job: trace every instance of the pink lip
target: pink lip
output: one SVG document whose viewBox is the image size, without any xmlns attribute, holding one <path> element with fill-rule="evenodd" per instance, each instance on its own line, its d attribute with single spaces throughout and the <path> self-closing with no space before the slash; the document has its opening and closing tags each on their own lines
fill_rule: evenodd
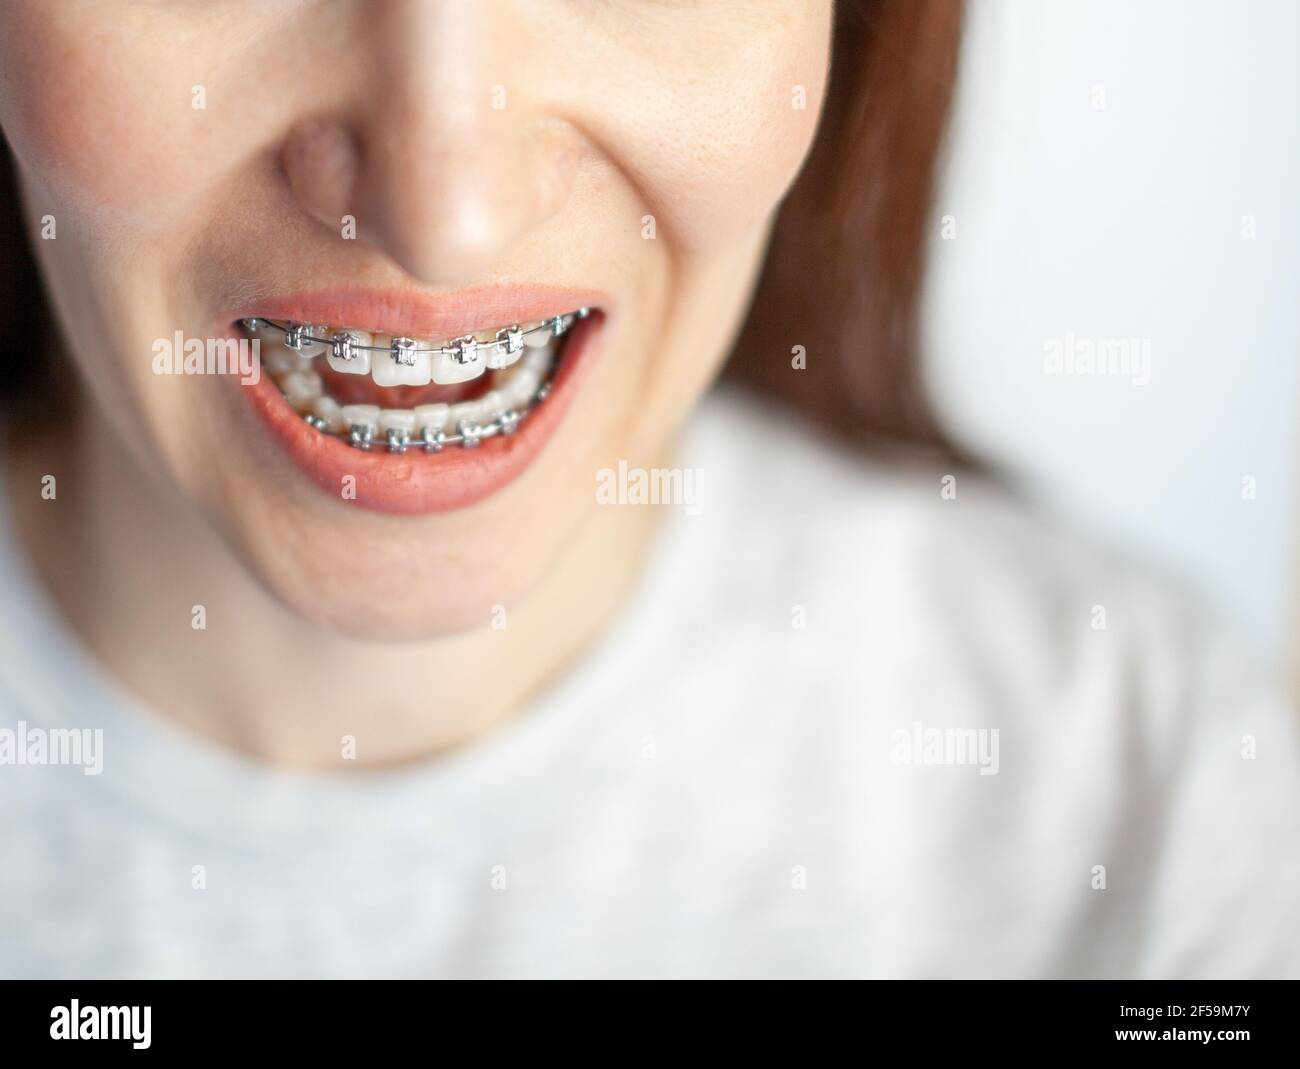
<svg viewBox="0 0 1300 1069">
<path fill-rule="evenodd" d="M 523 472 L 556 430 L 590 362 L 586 357 L 605 320 L 600 312 L 572 327 L 549 397 L 523 421 L 513 435 L 492 437 L 473 450 L 452 445 L 432 456 L 416 449 L 402 455 L 390 454 L 379 445 L 371 453 L 354 448 L 335 436 L 315 431 L 287 404 L 269 375 L 241 388 L 265 427 L 303 473 L 338 500 L 345 475 L 355 478 L 356 506 L 394 515 L 424 515 L 468 507 L 499 490 Z M 345 289 L 277 298 L 234 312 L 228 321 L 250 316 L 354 326 L 379 332 L 437 339 L 504 324 L 536 320 L 582 307 L 603 307 L 604 298 L 595 293 L 531 287 L 527 289 L 493 288 L 431 299 L 423 295 Z"/>
<path fill-rule="evenodd" d="M 432 340 L 451 339 L 470 332 L 547 318 L 583 307 L 609 308 L 603 295 L 592 291 L 540 286 L 492 286 L 437 295 L 398 289 L 381 290 L 346 287 L 273 297 L 234 311 L 230 319 L 255 316 L 334 326 Z"/>
</svg>

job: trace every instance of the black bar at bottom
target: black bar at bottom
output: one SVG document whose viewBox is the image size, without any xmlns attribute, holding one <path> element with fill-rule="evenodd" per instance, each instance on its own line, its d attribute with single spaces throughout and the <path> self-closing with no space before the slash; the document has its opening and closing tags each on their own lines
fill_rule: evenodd
<svg viewBox="0 0 1300 1069">
<path fill-rule="evenodd" d="M 259 981 L 7 981 L 0 984 L 0 1027 L 7 1064 L 20 1065 L 13 1055 L 45 1056 L 73 1050 L 90 1057 L 111 1052 L 167 1059 L 178 1055 L 289 1054 L 297 1057 L 400 1054 L 414 1046 L 428 1054 L 485 1041 L 484 1054 L 508 1049 L 512 1037 L 556 1055 L 561 1033 L 596 1055 L 610 1056 L 610 1030 L 626 1054 L 702 1055 L 710 1038 L 733 1051 L 753 1039 L 770 1053 L 773 1041 L 812 1045 L 809 1054 L 829 1042 L 848 1040 L 862 1055 L 882 1054 L 901 1045 L 919 1054 L 1076 1053 L 1111 1050 L 1183 1055 L 1198 1048 L 1222 1059 L 1291 1051 L 1295 1036 L 1297 989 L 1290 984 L 1262 982 L 892 981 L 861 983 L 832 1001 L 819 988 L 814 1006 L 802 1007 L 794 985 L 782 984 L 779 1009 L 737 1015 L 698 992 L 667 1017 L 656 1004 L 672 992 L 652 993 L 645 984 L 614 986 L 599 994 L 618 1000 L 621 1015 L 596 1006 L 559 1013 L 543 999 L 528 1013 L 475 991 L 470 1015 L 456 1009 L 450 989 L 425 983 Z M 740 997 L 762 1001 L 762 987 L 753 987 Z"/>
</svg>

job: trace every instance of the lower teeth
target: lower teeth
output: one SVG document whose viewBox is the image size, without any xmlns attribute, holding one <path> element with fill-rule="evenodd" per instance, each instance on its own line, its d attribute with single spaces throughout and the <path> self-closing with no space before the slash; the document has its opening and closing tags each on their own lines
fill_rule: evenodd
<svg viewBox="0 0 1300 1069">
<path fill-rule="evenodd" d="M 347 423 L 347 432 L 335 434 L 328 421 L 312 412 L 304 416 L 305 421 L 319 432 L 340 437 L 355 448 L 368 451 L 377 448 L 386 448 L 390 453 L 403 454 L 413 449 L 422 449 L 428 453 L 437 453 L 450 444 L 472 449 L 488 438 L 512 434 L 550 392 L 551 380 L 549 375 L 525 406 L 504 411 L 489 421 L 458 420 L 453 430 L 426 425 L 414 434 L 403 428 L 388 428 L 381 436 L 376 422 L 369 421 Z"/>
</svg>

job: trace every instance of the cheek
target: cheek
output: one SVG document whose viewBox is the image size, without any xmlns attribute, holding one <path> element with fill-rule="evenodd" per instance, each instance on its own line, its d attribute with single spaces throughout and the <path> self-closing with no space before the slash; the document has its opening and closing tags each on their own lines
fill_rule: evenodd
<svg viewBox="0 0 1300 1069">
<path fill-rule="evenodd" d="M 607 153 L 627 173 L 656 219 L 657 229 L 668 231 L 678 249 L 717 247 L 765 223 L 795 178 L 815 134 L 828 71 L 831 23 L 829 9 L 810 0 L 799 25 L 778 24 L 750 36 L 738 51 L 733 41 L 698 47 L 684 54 L 641 53 L 616 82 L 620 95 L 609 103 L 608 119 L 596 126 Z"/>
<path fill-rule="evenodd" d="M 17 1 L 0 19 L 0 68 L 4 71 L 0 104 L 0 121 L 22 167 L 38 187 L 74 212 L 98 213 L 102 222 L 129 222 L 133 230 L 155 230 L 192 197 L 204 178 L 205 146 L 220 134 L 221 113 L 194 108 L 192 89 L 205 65 L 193 42 L 162 29 L 137 25 L 129 8 L 111 18 L 75 0 L 56 4 Z"/>
</svg>

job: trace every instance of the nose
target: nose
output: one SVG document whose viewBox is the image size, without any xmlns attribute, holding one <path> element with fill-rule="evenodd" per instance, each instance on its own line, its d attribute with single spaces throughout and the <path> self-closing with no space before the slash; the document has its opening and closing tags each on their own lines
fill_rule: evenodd
<svg viewBox="0 0 1300 1069">
<path fill-rule="evenodd" d="M 391 0 L 384 4 L 363 3 L 366 21 L 358 45 L 369 52 L 345 118 L 309 118 L 292 127 L 283 146 L 282 163 L 291 189 L 304 210 L 335 231 L 345 230 L 350 215 L 357 238 L 378 248 L 414 278 L 428 285 L 451 286 L 483 276 L 522 238 L 560 210 L 572 190 L 577 157 L 574 134 L 526 93 L 529 57 L 539 45 L 518 39 L 518 28 L 501 20 L 504 5 L 465 3 L 460 0 Z M 492 80 L 509 71 L 511 84 Z"/>
</svg>

